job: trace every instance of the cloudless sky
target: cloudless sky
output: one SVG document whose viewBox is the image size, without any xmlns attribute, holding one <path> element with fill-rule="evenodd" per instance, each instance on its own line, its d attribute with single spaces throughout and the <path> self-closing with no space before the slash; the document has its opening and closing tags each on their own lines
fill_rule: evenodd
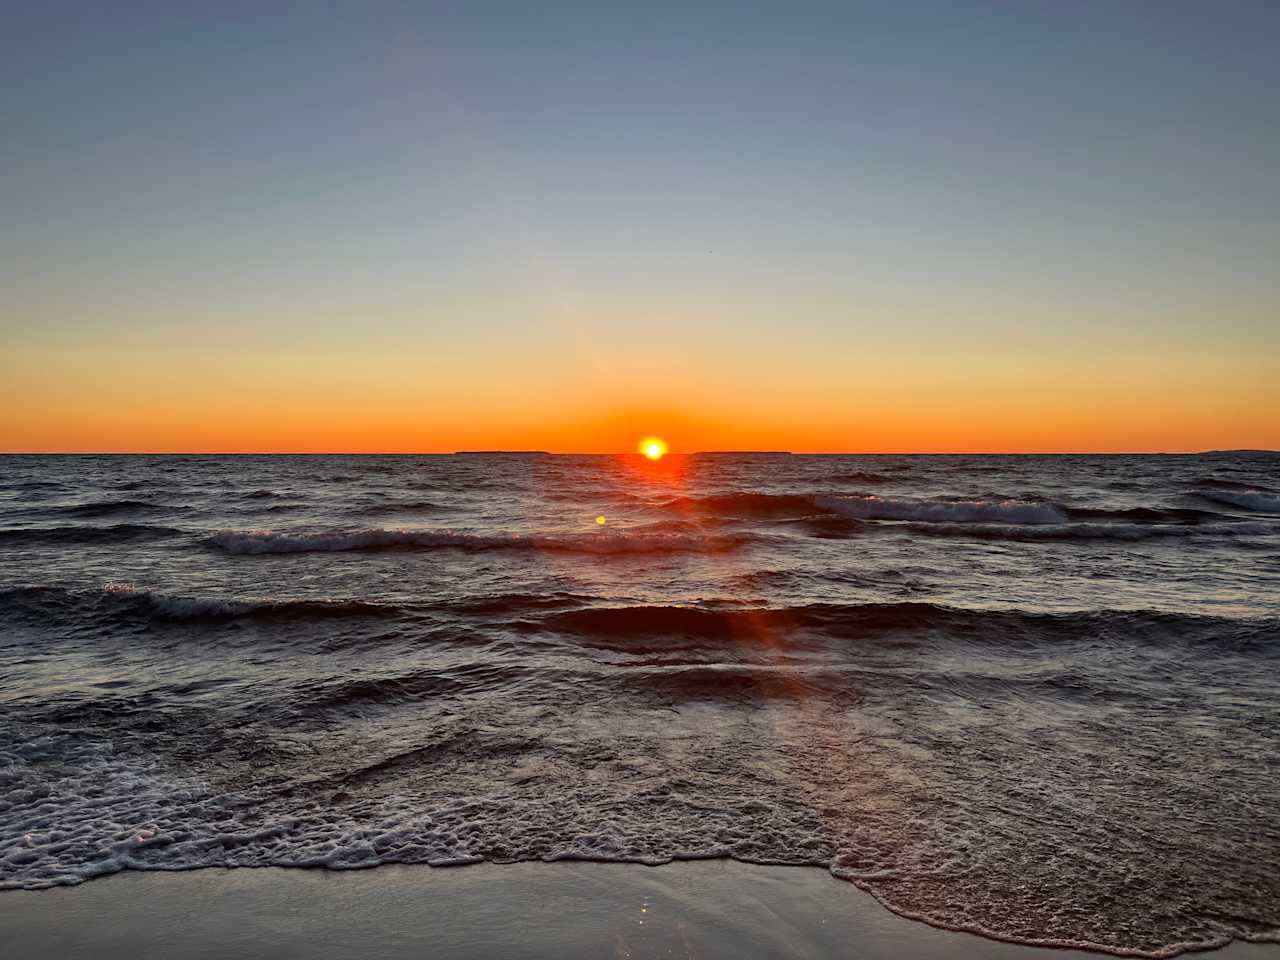
<svg viewBox="0 0 1280 960">
<path fill-rule="evenodd" d="M 678 449 L 909 450 L 1170 450 L 1280 445 L 1280 2 L 756 3 L 169 3 L 6 3 L 0 28 L 0 450 L 621 450 L 656 432 Z"/>
</svg>

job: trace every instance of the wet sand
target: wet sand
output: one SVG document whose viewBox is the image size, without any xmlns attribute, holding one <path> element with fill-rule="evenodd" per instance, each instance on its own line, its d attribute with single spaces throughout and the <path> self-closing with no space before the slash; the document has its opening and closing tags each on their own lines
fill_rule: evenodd
<svg viewBox="0 0 1280 960">
<path fill-rule="evenodd" d="M 176 873 L 124 873 L 74 887 L 0 893 L 0 953 L 13 960 L 147 958 L 308 958 L 626 958 L 885 958 L 1061 958 L 1102 956 L 1083 952 L 1031 948 L 938 929 L 897 917 L 861 891 L 816 868 L 755 866 L 729 861 L 701 861 L 655 867 L 599 863 L 480 865 L 449 869 L 399 865 L 347 872 L 275 869 L 213 869 Z M 1280 960 L 1280 946 L 1236 943 L 1212 956 L 1230 960 Z"/>
</svg>

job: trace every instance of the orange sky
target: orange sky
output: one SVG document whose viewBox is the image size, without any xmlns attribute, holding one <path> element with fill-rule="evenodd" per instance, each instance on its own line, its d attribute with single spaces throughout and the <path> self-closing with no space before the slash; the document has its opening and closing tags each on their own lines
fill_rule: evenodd
<svg viewBox="0 0 1280 960">
<path fill-rule="evenodd" d="M 821 351 L 807 344 L 744 342 L 717 355 L 705 342 L 686 337 L 686 351 L 640 342 L 599 343 L 587 352 L 555 334 L 545 343 L 444 354 L 427 344 L 395 352 L 319 349 L 193 352 L 178 344 L 19 345 L 0 361 L 0 448 L 6 451 L 445 452 L 461 449 L 536 449 L 557 452 L 632 451 L 638 438 L 653 433 L 666 438 L 674 451 L 772 449 L 800 452 L 1183 451 L 1245 447 L 1280 447 L 1280 380 L 1273 355 L 1202 351 L 1124 352 L 1089 359 L 1065 349 L 1052 356 L 1022 356 L 1017 349 Z"/>
</svg>

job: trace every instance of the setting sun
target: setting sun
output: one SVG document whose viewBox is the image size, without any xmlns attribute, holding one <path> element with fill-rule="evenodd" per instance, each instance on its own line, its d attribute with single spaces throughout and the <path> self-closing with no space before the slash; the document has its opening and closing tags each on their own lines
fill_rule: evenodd
<svg viewBox="0 0 1280 960">
<path fill-rule="evenodd" d="M 647 437 L 639 443 L 639 451 L 646 457 L 651 460 L 656 461 L 660 459 L 667 453 L 668 449 L 667 444 L 659 438 L 655 437 Z"/>
</svg>

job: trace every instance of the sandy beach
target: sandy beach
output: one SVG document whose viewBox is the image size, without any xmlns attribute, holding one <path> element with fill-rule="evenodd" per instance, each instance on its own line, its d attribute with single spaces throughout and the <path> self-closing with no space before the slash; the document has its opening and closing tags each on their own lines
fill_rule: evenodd
<svg viewBox="0 0 1280 960">
<path fill-rule="evenodd" d="M 357 871 L 286 870 L 277 868 L 122 874 L 74 887 L 0 894 L 0 941 L 12 960 L 55 958 L 309 958 L 510 958 L 539 957 L 820 958 L 1011 958 L 1100 956 L 1081 952 L 1030 948 L 942 930 L 895 916 L 862 892 L 819 869 L 755 866 L 729 861 L 701 861 L 655 867 L 593 863 L 482 865 L 450 869 L 396 866 Z M 1280 957 L 1276 946 L 1236 943 L 1215 955 L 1230 960 Z"/>
</svg>

